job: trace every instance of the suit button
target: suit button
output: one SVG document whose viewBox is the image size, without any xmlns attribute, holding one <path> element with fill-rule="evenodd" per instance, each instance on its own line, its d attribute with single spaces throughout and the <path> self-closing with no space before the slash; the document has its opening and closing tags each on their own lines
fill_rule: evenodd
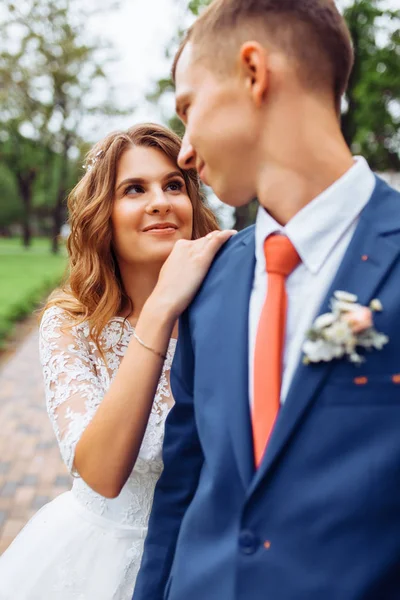
<svg viewBox="0 0 400 600">
<path fill-rule="evenodd" d="M 259 541 L 255 535 L 249 530 L 241 530 L 239 537 L 239 545 L 240 549 L 243 554 L 250 555 L 255 553 L 259 545 Z"/>
</svg>

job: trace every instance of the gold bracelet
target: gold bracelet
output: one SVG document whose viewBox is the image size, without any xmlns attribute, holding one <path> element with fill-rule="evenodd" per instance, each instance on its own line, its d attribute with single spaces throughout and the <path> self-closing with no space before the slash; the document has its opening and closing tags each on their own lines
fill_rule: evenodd
<svg viewBox="0 0 400 600">
<path fill-rule="evenodd" d="M 160 352 L 159 352 L 156 350 L 145 344 L 141 338 L 137 335 L 135 331 L 133 331 L 133 335 L 136 340 L 145 348 L 150 351 L 154 354 L 160 357 L 164 360 L 166 360 L 167 356 Z"/>
</svg>

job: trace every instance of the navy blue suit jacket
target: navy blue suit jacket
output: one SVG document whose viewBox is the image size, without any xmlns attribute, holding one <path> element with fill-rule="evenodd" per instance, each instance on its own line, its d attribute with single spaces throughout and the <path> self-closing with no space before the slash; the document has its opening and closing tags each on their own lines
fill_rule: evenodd
<svg viewBox="0 0 400 600">
<path fill-rule="evenodd" d="M 375 190 L 360 219 L 351 243 L 320 311 L 325 312 L 334 289 L 355 293 L 364 306 L 377 296 L 385 309 L 376 315 L 375 327 L 389 336 L 390 342 L 380 351 L 369 352 L 362 367 L 340 360 L 307 366 L 300 364 L 276 423 L 260 469 L 254 472 L 248 394 L 248 308 L 254 270 L 254 228 L 238 233 L 219 254 L 192 306 L 181 318 L 178 344 L 172 372 L 172 388 L 176 403 L 167 420 L 164 450 L 164 470 L 157 487 L 142 564 L 133 600 L 385 600 L 400 600 L 400 195 L 378 178 Z"/>
</svg>

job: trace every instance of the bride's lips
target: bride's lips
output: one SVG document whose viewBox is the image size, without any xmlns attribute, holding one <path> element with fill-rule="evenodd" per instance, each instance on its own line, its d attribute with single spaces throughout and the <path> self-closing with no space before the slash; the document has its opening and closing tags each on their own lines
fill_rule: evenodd
<svg viewBox="0 0 400 600">
<path fill-rule="evenodd" d="M 175 233 L 179 228 L 173 223 L 166 222 L 164 223 L 158 223 L 150 225 L 143 229 L 143 233 L 148 233 L 158 235 L 171 235 Z"/>
<path fill-rule="evenodd" d="M 146 233 L 148 233 L 158 235 L 160 236 L 164 235 L 170 235 L 174 234 L 177 230 L 176 228 L 166 228 L 162 229 L 151 229 L 145 232 Z"/>
</svg>

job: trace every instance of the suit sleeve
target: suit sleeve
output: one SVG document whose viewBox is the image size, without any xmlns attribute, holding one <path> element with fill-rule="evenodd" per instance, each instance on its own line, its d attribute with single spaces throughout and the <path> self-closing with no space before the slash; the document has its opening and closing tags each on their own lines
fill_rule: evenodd
<svg viewBox="0 0 400 600">
<path fill-rule="evenodd" d="M 152 511 L 139 574 L 136 583 L 133 600 L 162 600 L 167 582 L 170 575 L 177 539 L 184 514 L 192 499 L 196 490 L 203 461 L 203 454 L 199 441 L 195 422 L 193 398 L 194 361 L 188 321 L 187 310 L 180 319 L 179 336 L 171 373 L 171 385 L 175 403 L 167 418 L 163 450 L 164 469 L 156 487 Z"/>
</svg>

